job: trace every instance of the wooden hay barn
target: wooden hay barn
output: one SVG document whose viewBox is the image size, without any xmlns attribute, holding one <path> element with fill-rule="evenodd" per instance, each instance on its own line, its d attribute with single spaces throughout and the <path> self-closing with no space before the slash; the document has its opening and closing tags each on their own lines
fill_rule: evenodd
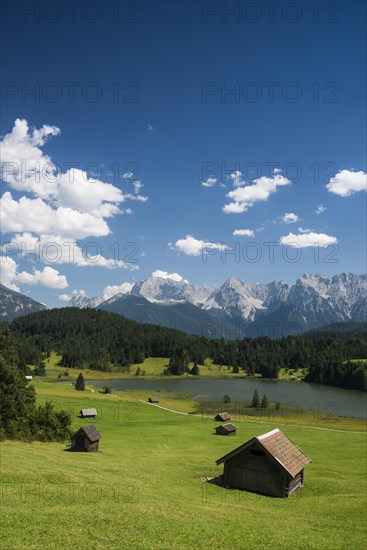
<svg viewBox="0 0 367 550">
<path fill-rule="evenodd" d="M 80 416 L 83 418 L 96 418 L 97 414 L 97 410 L 95 408 L 91 408 L 89 409 L 84 409 L 80 410 Z"/>
<path fill-rule="evenodd" d="M 311 462 L 310 458 L 302 451 L 283 433 L 278 428 L 262 435 L 255 437 L 216 461 L 217 465 L 224 463 L 224 472 L 223 477 L 224 485 L 266 495 L 285 498 L 304 485 L 304 467 Z"/>
<path fill-rule="evenodd" d="M 156 397 L 151 396 L 151 397 L 148 398 L 148 401 L 151 403 L 159 403 L 159 399 Z"/>
<path fill-rule="evenodd" d="M 71 446 L 70 450 L 76 452 L 97 452 L 99 448 L 99 441 L 101 438 L 101 436 L 97 429 L 95 425 L 89 425 L 80 428 L 74 435 L 72 439 Z"/>
<path fill-rule="evenodd" d="M 224 424 L 219 426 L 215 428 L 217 435 L 234 435 L 236 432 L 237 428 L 233 424 L 227 423 L 229 424 Z"/>
<path fill-rule="evenodd" d="M 219 413 L 213 418 L 217 421 L 224 422 L 222 421 L 227 421 L 231 420 L 231 417 L 229 413 L 227 412 L 222 412 L 220 413 Z"/>
</svg>

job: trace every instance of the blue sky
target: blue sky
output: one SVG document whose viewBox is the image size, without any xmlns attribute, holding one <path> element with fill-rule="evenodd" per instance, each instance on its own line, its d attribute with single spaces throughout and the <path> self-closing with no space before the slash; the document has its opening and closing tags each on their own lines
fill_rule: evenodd
<svg viewBox="0 0 367 550">
<path fill-rule="evenodd" d="M 157 270 L 178 274 L 193 284 L 221 285 L 230 275 L 252 282 L 268 282 L 277 278 L 292 282 L 303 273 L 366 272 L 366 203 L 365 64 L 366 6 L 364 2 L 280 2 L 272 15 L 264 2 L 254 2 L 246 12 L 244 2 L 94 2 L 87 10 L 82 2 L 77 3 L 73 15 L 61 1 L 58 9 L 32 1 L 10 6 L 2 13 L 3 67 L 1 132 L 3 144 L 2 221 L 2 282 L 51 306 L 65 305 L 68 296 L 82 288 L 89 296 L 110 294 L 124 283 L 143 279 Z M 35 248 L 39 255 L 19 253 Z"/>
</svg>

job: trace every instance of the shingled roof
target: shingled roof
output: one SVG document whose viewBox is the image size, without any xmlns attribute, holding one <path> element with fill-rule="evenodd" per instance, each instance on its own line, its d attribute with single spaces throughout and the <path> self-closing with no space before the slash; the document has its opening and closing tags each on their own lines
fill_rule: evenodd
<svg viewBox="0 0 367 550">
<path fill-rule="evenodd" d="M 98 431 L 95 425 L 89 425 L 80 428 L 77 433 L 83 431 L 87 437 L 92 443 L 100 440 L 101 439 L 101 435 Z"/>
<path fill-rule="evenodd" d="M 215 417 L 215 419 L 219 418 L 219 419 L 224 421 L 225 420 L 230 420 L 231 418 L 230 414 L 227 412 L 220 412 L 222 413 L 218 413 Z"/>
<path fill-rule="evenodd" d="M 255 437 L 216 461 L 218 465 L 228 460 L 243 450 L 250 446 L 255 442 L 257 442 L 279 463 L 282 468 L 294 478 L 305 466 L 311 462 L 311 459 L 302 451 L 282 432 L 277 428 L 265 434 Z"/>
<path fill-rule="evenodd" d="M 236 431 L 237 427 L 230 423 L 229 423 L 219 426 L 229 432 L 233 432 Z M 218 428 L 215 429 L 218 429 L 219 427 Z"/>
</svg>

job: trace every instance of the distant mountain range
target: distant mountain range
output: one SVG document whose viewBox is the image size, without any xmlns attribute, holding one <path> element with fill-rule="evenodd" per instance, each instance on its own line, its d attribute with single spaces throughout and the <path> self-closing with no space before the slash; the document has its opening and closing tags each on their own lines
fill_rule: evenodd
<svg viewBox="0 0 367 550">
<path fill-rule="evenodd" d="M 336 323 L 363 322 L 367 321 L 367 276 L 348 273 L 344 273 L 331 277 L 321 275 L 303 275 L 292 286 L 283 281 L 274 281 L 268 284 L 253 284 L 231 277 L 219 288 L 197 287 L 182 279 L 152 275 L 145 280 L 131 285 L 126 284 L 126 292 L 121 292 L 106 300 L 102 297 L 89 298 L 84 295 L 76 295 L 69 301 L 69 306 L 81 308 L 96 308 L 120 314 L 139 322 L 145 322 L 178 329 L 188 333 L 217 338 L 237 338 L 263 336 L 277 337 L 290 334 L 295 334 Z M 10 322 L 15 318 L 29 313 L 46 309 L 46 306 L 0 284 L 0 319 Z"/>
<path fill-rule="evenodd" d="M 0 322 L 3 321 L 11 322 L 15 318 L 31 313 L 47 309 L 45 305 L 38 302 L 22 294 L 12 290 L 0 284 Z"/>
<path fill-rule="evenodd" d="M 297 333 L 334 323 L 347 322 L 364 322 L 367 318 L 367 276 L 348 273 L 344 273 L 331 277 L 321 275 L 303 275 L 292 286 L 283 281 L 274 281 L 268 284 L 253 284 L 231 277 L 219 288 L 197 287 L 184 280 L 171 279 L 167 277 L 151 276 L 145 280 L 134 284 L 131 289 L 105 300 L 101 297 L 89 298 L 79 295 L 73 297 L 68 305 L 81 308 L 93 307 L 121 314 L 133 320 L 148 322 L 206 336 L 234 338 L 264 335 L 277 337 L 284 335 Z"/>
</svg>

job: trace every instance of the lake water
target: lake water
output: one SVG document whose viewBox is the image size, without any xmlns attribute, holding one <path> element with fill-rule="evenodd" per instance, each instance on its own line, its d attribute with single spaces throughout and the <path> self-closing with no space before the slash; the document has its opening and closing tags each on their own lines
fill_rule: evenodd
<svg viewBox="0 0 367 550">
<path fill-rule="evenodd" d="M 265 393 L 270 401 L 286 404 L 295 404 L 302 408 L 312 409 L 321 413 L 360 418 L 366 418 L 367 406 L 367 394 L 363 392 L 354 390 L 347 390 L 330 386 L 316 384 L 279 381 L 251 380 L 246 379 L 228 380 L 193 380 L 160 379 L 158 380 L 131 379 L 127 380 L 116 380 L 90 381 L 93 385 L 102 386 L 108 384 L 119 390 L 147 390 L 147 396 L 161 391 L 188 392 L 194 394 L 193 400 L 202 401 L 222 401 L 224 394 L 230 395 L 232 402 L 251 400 L 256 388 L 261 398 Z"/>
</svg>

